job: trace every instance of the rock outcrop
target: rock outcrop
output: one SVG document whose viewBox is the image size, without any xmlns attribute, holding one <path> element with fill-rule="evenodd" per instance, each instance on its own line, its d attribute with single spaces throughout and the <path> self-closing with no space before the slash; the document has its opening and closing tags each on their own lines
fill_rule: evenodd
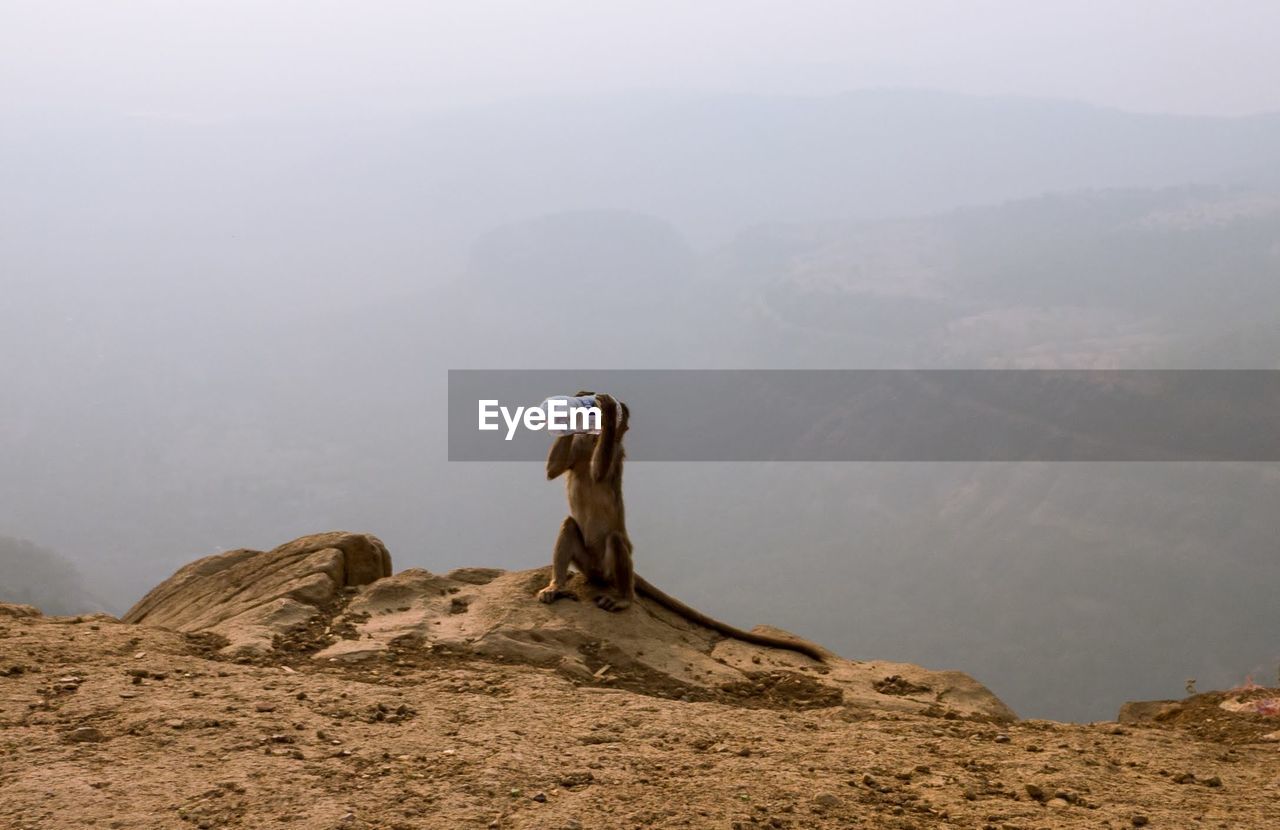
<svg viewBox="0 0 1280 830">
<path fill-rule="evenodd" d="M 385 659 L 403 665 L 456 656 L 545 667 L 582 684 L 609 686 L 663 697 L 794 708 L 844 707 L 854 717 L 858 710 L 910 712 L 998 721 L 1014 720 L 1014 714 L 989 690 L 963 673 L 881 661 L 853 661 L 834 657 L 821 662 L 791 651 L 760 647 L 725 638 L 645 599 L 624 612 L 615 614 L 597 608 L 580 577 L 570 584 L 580 595 L 549 606 L 536 601 L 535 594 L 548 580 L 547 568 L 515 572 L 468 567 L 440 575 L 414 568 L 392 576 L 387 552 L 374 537 L 338 533 L 306 537 L 269 552 L 235 551 L 193 562 L 153 591 L 127 614 L 124 621 L 221 635 L 229 641 L 224 653 L 270 655 L 276 659 L 344 664 Z M 760 627 L 759 631 L 787 636 L 786 632 Z"/>
<path fill-rule="evenodd" d="M 373 535 L 332 532 L 299 538 L 267 552 L 241 549 L 209 556 L 186 565 L 146 595 L 122 617 L 124 622 L 143 623 L 190 633 L 208 632 L 227 639 L 225 654 L 264 653 L 272 650 L 274 638 L 322 614 L 322 610 L 337 600 L 343 588 L 364 585 L 391 574 L 391 559 L 384 545 Z"/>
<path fill-rule="evenodd" d="M 1269 688 L 1250 683 L 1230 690 L 1217 690 L 1192 695 L 1180 700 L 1131 701 L 1121 706 L 1117 719 L 1120 723 L 1142 727 L 1174 729 L 1224 743 L 1239 744 L 1280 741 L 1280 688 Z"/>
</svg>

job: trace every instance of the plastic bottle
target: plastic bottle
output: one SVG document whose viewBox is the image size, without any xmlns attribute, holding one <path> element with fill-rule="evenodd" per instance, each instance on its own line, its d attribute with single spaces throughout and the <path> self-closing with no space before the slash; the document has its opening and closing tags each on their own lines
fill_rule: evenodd
<svg viewBox="0 0 1280 830">
<path fill-rule="evenodd" d="M 600 434 L 600 429 L 587 429 L 582 426 L 588 420 L 584 414 L 573 414 L 575 410 L 594 408 L 598 406 L 596 395 L 575 396 L 563 395 L 549 396 L 542 403 L 542 409 L 548 414 L 548 431 L 554 435 L 577 434 Z M 559 420 L 564 424 L 564 428 L 558 429 L 551 426 L 552 413 L 550 407 L 552 401 L 563 401 L 562 408 L 557 411 L 565 414 L 559 415 Z M 621 407 L 618 411 L 619 422 L 621 419 Z M 591 418 L 591 422 L 598 422 L 598 418 Z"/>
</svg>

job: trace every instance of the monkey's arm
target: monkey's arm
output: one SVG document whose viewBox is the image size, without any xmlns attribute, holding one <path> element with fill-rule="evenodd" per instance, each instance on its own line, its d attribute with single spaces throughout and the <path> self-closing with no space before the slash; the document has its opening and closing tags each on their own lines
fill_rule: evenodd
<svg viewBox="0 0 1280 830">
<path fill-rule="evenodd" d="M 609 394 L 599 394 L 597 398 L 602 420 L 601 431 L 596 442 L 591 461 L 591 476 L 597 482 L 605 480 L 612 472 L 617 455 L 618 404 Z"/>
<path fill-rule="evenodd" d="M 567 434 L 559 437 L 554 441 L 549 451 L 546 463 L 546 475 L 548 480 L 554 480 L 572 466 L 573 434 Z"/>
</svg>

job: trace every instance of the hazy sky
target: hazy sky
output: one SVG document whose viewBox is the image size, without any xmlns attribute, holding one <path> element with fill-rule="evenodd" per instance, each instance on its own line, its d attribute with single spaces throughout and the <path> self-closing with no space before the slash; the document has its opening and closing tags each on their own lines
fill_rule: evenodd
<svg viewBox="0 0 1280 830">
<path fill-rule="evenodd" d="M 234 0 L 147 2 L 0 0 L 0 105 L 10 118 L 20 113 L 97 110 L 208 120 L 274 110 L 360 106 L 376 110 L 457 106 L 514 96 L 575 94 L 626 89 L 823 93 L 870 87 L 909 86 L 982 94 L 1009 94 L 1070 98 L 1132 110 L 1231 115 L 1280 110 L 1280 4 L 1272 0 L 900 0 L 702 0 L 543 0 L 431 2 L 325 2 L 321 0 Z"/>
</svg>

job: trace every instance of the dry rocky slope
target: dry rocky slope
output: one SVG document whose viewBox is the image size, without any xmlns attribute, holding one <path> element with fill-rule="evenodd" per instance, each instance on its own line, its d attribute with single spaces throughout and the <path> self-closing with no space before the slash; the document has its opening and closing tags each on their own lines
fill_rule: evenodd
<svg viewBox="0 0 1280 830">
<path fill-rule="evenodd" d="M 0 606 L 0 828 L 651 828 L 850 828 L 1280 827 L 1280 737 L 1274 690 L 1255 689 L 1126 707 L 1122 723 L 1079 725 L 1019 720 L 991 693 L 967 675 L 900 664 L 832 659 L 823 665 L 797 654 L 728 641 L 645 601 L 612 615 L 585 601 L 543 606 L 533 598 L 547 573 L 465 569 L 439 576 L 415 568 L 392 576 L 390 555 L 372 535 L 332 533 L 302 538 L 269 552 L 241 550 L 199 559 L 156 588 L 120 621 L 104 615 L 49 618 L 25 606 Z"/>
</svg>

